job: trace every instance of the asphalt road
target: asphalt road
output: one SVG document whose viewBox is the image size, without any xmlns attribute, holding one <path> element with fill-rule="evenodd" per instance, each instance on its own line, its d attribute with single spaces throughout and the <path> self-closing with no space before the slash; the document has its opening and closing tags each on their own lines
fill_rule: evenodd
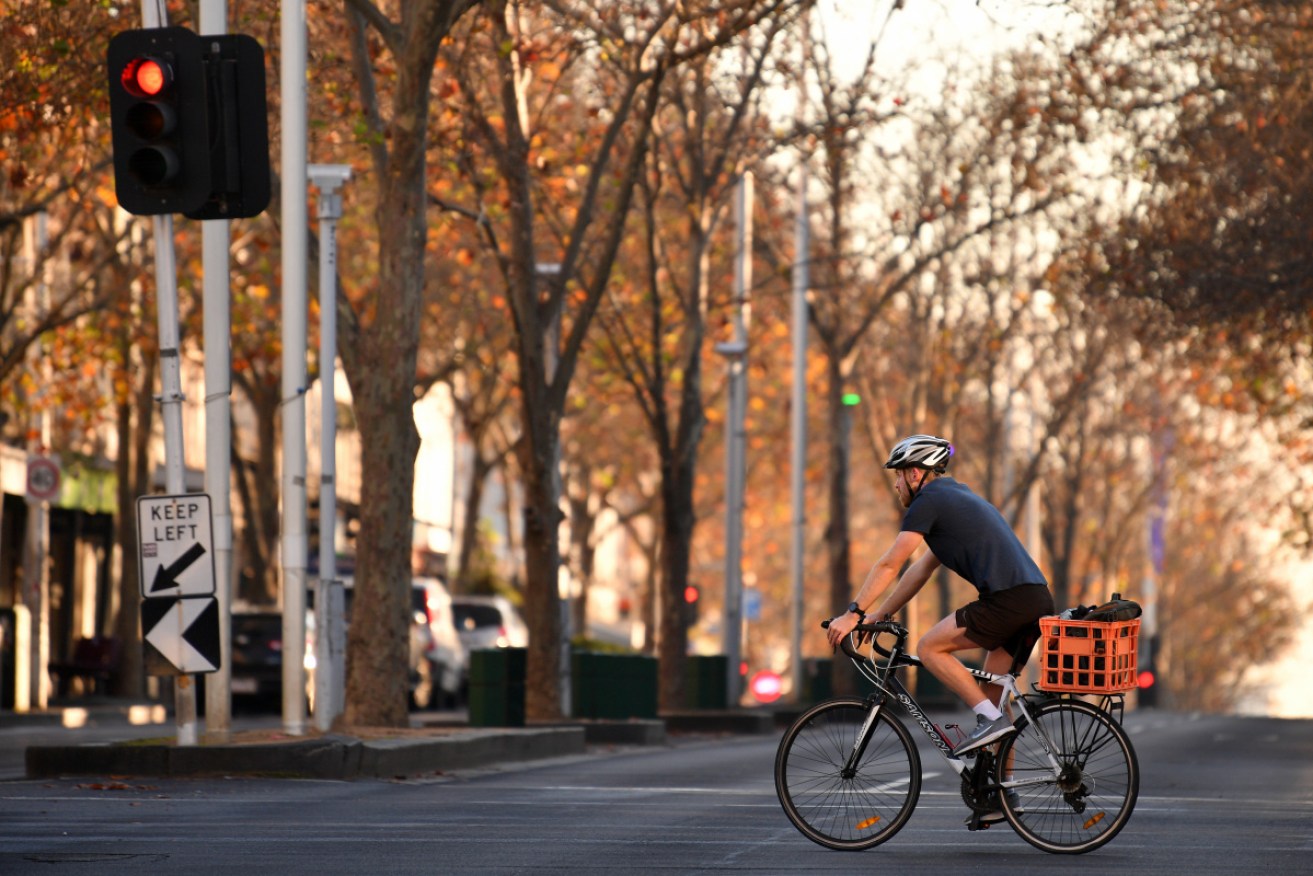
<svg viewBox="0 0 1313 876">
<path fill-rule="evenodd" d="M 851 872 L 1011 874 L 1069 872 L 1135 874 L 1310 873 L 1313 856 L 1313 722 L 1145 713 L 1125 719 L 1143 767 L 1137 811 L 1124 831 L 1108 846 L 1085 856 L 1056 858 L 1030 847 L 1003 825 L 978 833 L 966 832 L 955 778 L 930 751 L 922 751 L 927 777 L 917 810 L 905 829 L 886 844 L 864 853 L 836 853 L 815 845 L 793 830 L 776 801 L 770 772 L 778 737 L 677 737 L 666 747 L 592 750 L 588 755 L 516 767 L 388 782 L 327 782 L 276 780 L 146 780 L 118 779 L 0 782 L 0 873 L 199 874 L 243 872 L 337 874 Z"/>
</svg>

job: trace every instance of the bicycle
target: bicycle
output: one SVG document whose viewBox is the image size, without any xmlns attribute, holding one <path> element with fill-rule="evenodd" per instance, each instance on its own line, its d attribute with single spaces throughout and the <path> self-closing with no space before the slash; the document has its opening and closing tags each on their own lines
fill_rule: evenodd
<svg viewBox="0 0 1313 876">
<path fill-rule="evenodd" d="M 979 669 L 968 670 L 979 680 L 1003 687 L 1000 706 L 1018 730 L 998 742 L 959 756 L 897 676 L 899 669 L 922 666 L 920 659 L 907 652 L 908 629 L 892 621 L 859 624 L 840 647 L 877 689 L 865 697 L 835 698 L 809 708 L 784 732 L 774 767 L 777 794 L 788 818 L 803 835 L 829 849 L 858 851 L 889 841 L 909 821 L 921 791 L 921 761 L 910 730 L 889 708 L 890 701 L 900 704 L 961 779 L 961 795 L 972 812 L 967 829 L 988 829 L 981 816 L 1001 808 L 1005 819 L 1028 844 L 1052 854 L 1077 854 L 1092 851 L 1111 841 L 1130 819 L 1138 795 L 1139 767 L 1133 747 L 1119 720 L 1125 704 L 1120 693 L 1105 694 L 1098 706 L 1067 694 L 1020 693 L 1014 679 L 1031 646 L 1016 654 L 1009 674 L 998 675 Z M 885 661 L 861 653 L 854 644 L 865 637 Z M 880 647 L 879 635 L 894 635 L 892 648 Z"/>
</svg>

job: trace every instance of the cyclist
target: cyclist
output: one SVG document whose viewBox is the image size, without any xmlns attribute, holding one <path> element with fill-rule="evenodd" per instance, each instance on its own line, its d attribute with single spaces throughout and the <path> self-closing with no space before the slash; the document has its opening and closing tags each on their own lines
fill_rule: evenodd
<svg viewBox="0 0 1313 876">
<path fill-rule="evenodd" d="M 829 623 L 829 643 L 836 646 L 865 616 L 864 608 L 875 606 L 870 613 L 879 620 L 888 620 L 918 593 L 941 563 L 973 585 L 980 596 L 938 622 L 920 641 L 916 650 L 925 667 L 976 712 L 976 726 L 953 750 L 960 756 L 1016 732 L 997 705 L 1002 690 L 994 684 L 982 688 L 955 656 L 955 652 L 977 648 L 986 649 L 985 670 L 999 675 L 1010 671 L 1014 651 L 1028 640 L 1033 644 L 1038 618 L 1054 613 L 1054 602 L 1046 579 L 999 511 L 963 484 L 944 474 L 955 449 L 948 440 L 920 433 L 896 443 L 884 468 L 896 470 L 895 489 L 906 511 L 899 535 L 883 556 L 876 561 L 847 611 Z M 886 592 L 903 566 L 924 543 L 930 549 L 909 566 L 890 592 Z"/>
</svg>

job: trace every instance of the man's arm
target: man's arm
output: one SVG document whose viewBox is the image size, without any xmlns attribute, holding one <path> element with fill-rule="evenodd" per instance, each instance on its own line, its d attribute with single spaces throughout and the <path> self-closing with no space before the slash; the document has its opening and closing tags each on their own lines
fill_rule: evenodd
<svg viewBox="0 0 1313 876">
<path fill-rule="evenodd" d="M 882 557 L 873 565 L 854 600 L 862 610 L 873 604 L 876 598 L 887 589 L 897 576 L 899 570 L 924 542 L 924 534 L 903 530 Z M 859 621 L 859 616 L 851 612 L 847 612 L 832 620 L 828 633 L 829 642 L 835 646 L 845 636 L 849 634 Z M 933 558 L 933 554 L 927 553 L 934 563 L 925 573 L 925 580 L 938 564 Z M 912 597 L 924 582 L 924 578 L 916 589 L 906 596 L 904 602 Z M 890 598 L 903 590 L 902 581 Z M 919 561 L 912 568 L 920 566 Z"/>
<path fill-rule="evenodd" d="M 881 603 L 874 613 L 878 619 L 891 616 L 900 610 L 916 596 L 934 572 L 940 566 L 940 562 L 931 551 L 927 551 L 908 568 L 894 589 Z"/>
</svg>

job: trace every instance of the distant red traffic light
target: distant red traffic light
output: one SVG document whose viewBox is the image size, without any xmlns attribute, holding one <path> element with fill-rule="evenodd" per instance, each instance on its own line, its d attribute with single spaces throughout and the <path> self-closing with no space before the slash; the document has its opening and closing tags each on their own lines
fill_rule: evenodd
<svg viewBox="0 0 1313 876">
<path fill-rule="evenodd" d="M 1137 687 L 1142 690 L 1147 689 L 1153 686 L 1156 680 L 1153 671 L 1144 670 L 1138 673 L 1137 678 Z"/>
</svg>

